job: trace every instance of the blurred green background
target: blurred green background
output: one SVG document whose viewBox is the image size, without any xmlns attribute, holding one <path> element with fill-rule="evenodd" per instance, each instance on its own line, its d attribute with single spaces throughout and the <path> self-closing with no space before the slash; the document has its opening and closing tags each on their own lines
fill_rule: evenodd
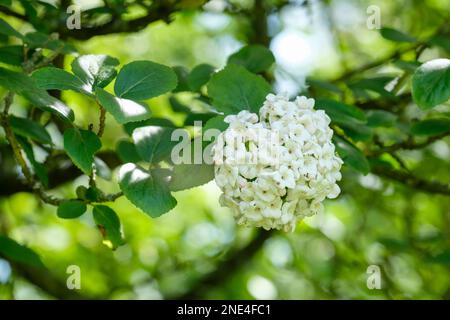
<svg viewBox="0 0 450 320">
<path fill-rule="evenodd" d="M 13 239 L 32 248 L 39 253 L 49 271 L 37 275 L 14 272 L 7 261 L 0 258 L 0 299 L 46 299 L 71 297 L 117 299 L 210 298 L 241 299 L 450 299 L 450 197 L 424 193 L 372 175 L 363 176 L 346 167 L 343 171 L 342 194 L 338 199 L 327 201 L 325 214 L 305 219 L 291 235 L 278 232 L 268 234 L 235 225 L 231 211 L 218 205 L 219 190 L 213 182 L 198 188 L 175 193 L 179 205 L 168 214 L 153 220 L 122 198 L 111 205 L 122 221 L 126 244 L 113 251 L 104 245 L 91 215 L 86 214 L 77 220 L 62 220 L 57 218 L 55 208 L 42 204 L 31 193 L 18 193 L 0 199 L 0 224 Z M 394 50 L 399 45 L 382 38 L 377 30 L 369 30 L 366 26 L 368 5 L 376 5 L 381 9 L 381 25 L 397 28 L 419 37 L 430 34 L 437 27 L 442 16 L 449 16 L 450 0 L 359 1 L 353 0 L 294 2 L 268 15 L 270 42 L 278 64 L 272 68 L 277 92 L 307 92 L 306 78 L 331 79 L 352 68 L 383 57 Z M 84 42 L 73 42 L 81 54 L 106 54 L 118 58 L 123 64 L 136 60 L 151 60 L 171 66 L 182 66 L 189 69 L 201 63 L 208 63 L 218 68 L 224 67 L 227 56 L 248 42 L 251 26 L 245 16 L 221 13 L 220 1 L 214 1 L 204 10 L 187 10 L 177 13 L 172 23 L 157 22 L 137 33 L 94 37 Z M 419 151 L 402 151 L 402 156 L 412 169 L 423 177 L 439 179 L 448 183 L 450 176 L 450 149 L 448 138 Z M 77 115 L 77 124 L 84 126 L 97 120 L 97 109 L 79 94 L 65 92 L 63 98 Z M 167 95 L 148 101 L 154 114 L 182 125 L 183 117 L 170 109 Z M 70 264 L 81 268 L 81 289 L 74 293 L 60 290 L 69 275 L 65 271 Z M 110 119 L 103 141 L 104 149 L 112 148 L 126 133 Z M 367 286 L 367 269 L 372 264 L 381 268 L 381 289 L 370 290 Z M 82 177 L 51 192 L 68 197 L 74 196 L 76 185 L 89 183 L 87 178 Z M 183 103 L 198 109 L 203 107 L 189 94 L 181 93 L 177 96 Z M 432 49 L 424 51 L 422 60 L 427 60 L 439 54 Z M 252 8 L 253 1 L 230 1 L 237 6 Z M 105 190 L 116 191 L 110 182 L 100 180 L 100 186 Z M 96 6 L 103 1 L 82 1 L 84 6 Z M 10 20 L 22 32 L 28 26 Z M 417 107 L 411 105 L 411 113 L 421 113 Z M 72 58 L 66 57 L 65 65 L 69 65 Z"/>
</svg>

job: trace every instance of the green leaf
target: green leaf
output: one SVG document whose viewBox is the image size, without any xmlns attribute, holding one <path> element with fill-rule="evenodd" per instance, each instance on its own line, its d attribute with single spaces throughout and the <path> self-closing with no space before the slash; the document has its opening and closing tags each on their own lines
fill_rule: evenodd
<svg viewBox="0 0 450 320">
<path fill-rule="evenodd" d="M 17 136 L 17 139 L 25 153 L 26 156 L 31 165 L 34 172 L 41 182 L 44 187 L 48 188 L 49 181 L 47 167 L 42 163 L 38 162 L 35 158 L 33 147 L 30 142 L 26 139 L 20 136 Z"/>
<path fill-rule="evenodd" d="M 132 136 L 138 152 L 143 160 L 152 163 L 157 163 L 165 159 L 169 158 L 173 147 L 179 142 L 177 141 L 171 141 L 171 136 L 174 128 L 155 126 L 146 126 L 144 127 L 136 128 L 133 132 Z"/>
<path fill-rule="evenodd" d="M 16 66 L 21 66 L 22 62 L 24 61 L 23 48 L 22 46 L 14 45 L 12 46 L 5 46 L 0 48 L 0 62 Z"/>
<path fill-rule="evenodd" d="M 44 127 L 38 123 L 31 120 L 27 118 L 21 118 L 13 116 L 10 116 L 10 124 L 12 128 L 14 133 L 21 136 L 26 137 L 45 144 L 51 144 L 52 142 L 50 135 Z"/>
<path fill-rule="evenodd" d="M 394 99 L 396 98 L 395 94 L 391 92 L 386 90 L 385 88 L 388 83 L 394 79 L 393 77 L 385 76 L 380 76 L 378 77 L 368 78 L 357 80 L 352 82 L 348 85 L 352 90 L 357 91 L 372 91 L 379 94 L 381 96 L 387 98 Z"/>
<path fill-rule="evenodd" d="M 137 207 L 147 214 L 154 218 L 158 217 L 174 208 L 176 205 L 176 200 L 170 193 L 168 186 L 168 177 L 166 173 L 163 169 L 158 170 L 146 171 L 132 163 L 128 163 L 121 167 L 119 173 L 119 181 L 120 187 L 126 197 Z"/>
<path fill-rule="evenodd" d="M 17 31 L 9 24 L 4 20 L 1 17 L 0 20 L 0 34 L 3 34 L 7 36 L 12 36 L 21 39 L 25 38 L 24 37 L 22 34 Z"/>
<path fill-rule="evenodd" d="M 247 45 L 242 48 L 238 51 L 229 57 L 227 63 L 240 65 L 244 67 L 248 70 L 255 73 L 259 73 L 268 69 L 275 61 L 274 56 L 271 51 L 264 46 L 260 45 Z"/>
<path fill-rule="evenodd" d="M 319 80 L 315 79 L 308 78 L 307 81 L 308 84 L 314 88 L 318 89 L 322 89 L 327 91 L 334 92 L 340 94 L 342 93 L 342 89 L 338 86 L 330 82 L 326 81 Z"/>
<path fill-rule="evenodd" d="M 414 100 L 419 107 L 423 109 L 429 109 L 450 99 L 450 59 L 435 59 L 422 64 L 415 72 L 412 79 L 412 95 Z"/>
<path fill-rule="evenodd" d="M 187 113 L 188 114 L 192 112 L 190 108 L 179 101 L 178 100 L 178 99 L 173 96 L 172 96 L 170 97 L 169 98 L 169 102 L 172 110 L 175 112 Z"/>
<path fill-rule="evenodd" d="M 214 179 L 214 165 L 202 164 L 180 164 L 174 166 L 172 173 L 172 178 L 170 182 L 169 187 L 171 191 L 179 191 L 183 190 L 188 189 L 202 185 Z"/>
<path fill-rule="evenodd" d="M 225 122 L 224 121 L 225 116 L 221 115 L 220 115 L 212 118 L 207 121 L 203 128 L 203 132 L 205 132 L 209 129 L 217 129 L 221 131 L 222 132 L 226 130 L 228 128 L 229 124 Z"/>
<path fill-rule="evenodd" d="M 151 117 L 151 112 L 149 108 L 143 103 L 136 102 L 132 100 L 120 98 L 114 96 L 101 88 L 96 88 L 96 96 L 101 106 L 102 106 L 110 113 L 111 113 L 118 123 L 123 124 L 130 122 L 133 122 L 145 120 Z"/>
<path fill-rule="evenodd" d="M 187 80 L 189 87 L 192 91 L 199 91 L 203 85 L 204 86 L 210 79 L 212 74 L 214 73 L 215 69 L 214 67 L 208 64 L 200 64 L 193 68 L 191 72 L 189 74 L 187 78 Z"/>
<path fill-rule="evenodd" d="M 363 111 L 355 106 L 342 103 L 334 100 L 328 99 L 317 99 L 315 104 L 315 108 L 320 110 L 324 110 L 326 114 L 330 117 L 332 121 L 341 124 L 364 124 L 367 120 L 365 115 Z"/>
<path fill-rule="evenodd" d="M 415 38 L 403 32 L 396 30 L 392 28 L 385 27 L 380 29 L 380 33 L 383 38 L 396 42 L 414 42 L 418 40 Z"/>
<path fill-rule="evenodd" d="M 421 121 L 416 123 L 411 126 L 411 132 L 416 135 L 428 136 L 432 136 L 436 135 L 450 131 L 450 118 L 437 118 L 431 119 Z"/>
<path fill-rule="evenodd" d="M 44 90 L 37 86 L 33 79 L 22 73 L 16 72 L 6 69 L 0 67 L 0 86 L 1 86 L 22 96 L 37 107 L 45 111 L 47 111 L 57 115 L 67 121 L 74 121 L 74 115 L 71 109 L 57 99 L 51 96 Z"/>
<path fill-rule="evenodd" d="M 397 118 L 397 116 L 389 112 L 381 110 L 371 110 L 367 112 L 367 125 L 370 127 L 390 127 L 394 126 Z"/>
<path fill-rule="evenodd" d="M 93 214 L 94 220 L 100 230 L 102 234 L 104 239 L 104 243 L 110 248 L 115 249 L 120 246 L 124 244 L 124 241 L 121 230 L 121 225 L 120 220 L 114 210 L 109 207 L 102 205 L 96 205 L 93 209 Z"/>
<path fill-rule="evenodd" d="M 7 237 L 0 235 L 0 255 L 4 256 L 8 260 L 22 264 L 29 265 L 35 267 L 41 268 L 45 268 L 45 267 L 40 258 L 38 254 L 37 254 L 32 250 L 26 247 Z"/>
<path fill-rule="evenodd" d="M 434 256 L 428 258 L 427 260 L 428 262 L 440 264 L 450 266 L 450 250 L 446 250 Z"/>
<path fill-rule="evenodd" d="M 97 176 L 98 176 L 106 180 L 111 180 L 112 175 L 111 170 L 108 166 L 102 159 L 98 157 L 94 157 L 94 162 Z"/>
<path fill-rule="evenodd" d="M 68 128 L 64 133 L 64 148 L 71 159 L 75 165 L 81 169 L 85 174 L 90 175 L 92 171 L 92 166 L 94 159 L 94 155 L 101 147 L 101 142 L 95 133 L 90 131 L 73 128 Z"/>
<path fill-rule="evenodd" d="M 152 98 L 173 90 L 177 85 L 177 77 L 174 71 L 170 68 L 166 66 L 149 61 L 135 61 L 124 66 L 120 71 L 117 77 L 114 88 L 117 96 L 128 99 L 137 100 L 144 100 Z"/>
<path fill-rule="evenodd" d="M 73 73 L 85 84 L 88 91 L 93 93 L 97 87 L 103 88 L 109 84 L 114 79 L 117 74 L 115 67 L 119 64 L 119 60 L 106 55 L 82 55 L 73 61 L 71 65 Z"/>
<path fill-rule="evenodd" d="M 11 6 L 12 2 L 12 0 L 0 0 L 0 5 L 8 7 Z"/>
<path fill-rule="evenodd" d="M 217 113 L 211 112 L 207 112 L 203 113 L 189 113 L 185 120 L 183 126 L 192 126 L 194 125 L 196 121 L 201 121 L 199 122 L 205 123 L 212 118 L 218 115 Z"/>
<path fill-rule="evenodd" d="M 189 72 L 185 67 L 181 66 L 176 66 L 172 68 L 175 73 L 177 77 L 177 85 L 175 89 L 173 89 L 173 92 L 180 92 L 189 91 L 190 89 L 189 87 L 187 77 L 188 79 Z"/>
<path fill-rule="evenodd" d="M 337 150 L 340 156 L 343 160 L 345 164 L 349 165 L 349 166 L 365 175 L 369 173 L 370 169 L 369 163 L 367 159 L 361 151 L 355 146 L 338 137 L 335 137 Z"/>
<path fill-rule="evenodd" d="M 132 136 L 133 132 L 136 128 L 148 126 L 156 126 L 172 128 L 177 128 L 177 127 L 173 122 L 168 119 L 164 118 L 159 118 L 153 117 L 151 118 L 146 120 L 135 122 L 131 122 L 123 125 L 125 131 L 128 135 Z"/>
<path fill-rule="evenodd" d="M 77 200 L 69 200 L 61 203 L 58 207 L 57 211 L 57 215 L 59 218 L 66 219 L 74 219 L 79 217 L 85 213 L 87 209 L 87 207 L 85 203 L 81 201 Z"/>
<path fill-rule="evenodd" d="M 345 134 L 351 138 L 356 141 L 366 141 L 371 139 L 373 133 L 371 128 L 363 124 L 351 123 L 347 123 L 349 124 L 341 124 L 340 127 L 344 130 Z"/>
<path fill-rule="evenodd" d="M 125 163 L 131 162 L 132 163 L 136 163 L 142 161 L 141 157 L 138 153 L 135 145 L 129 141 L 125 140 L 121 140 L 117 143 L 116 147 L 116 151 L 120 159 Z"/>
<path fill-rule="evenodd" d="M 438 46 L 442 48 L 448 53 L 450 54 L 450 38 L 447 34 L 447 36 L 441 35 L 437 35 L 430 39 L 429 43 L 433 45 Z"/>
<path fill-rule="evenodd" d="M 405 71 L 412 73 L 420 66 L 420 62 L 416 61 L 397 60 L 394 63 L 395 66 Z"/>
<path fill-rule="evenodd" d="M 79 92 L 85 94 L 90 94 L 89 88 L 86 88 L 86 86 L 79 78 L 72 74 L 64 70 L 58 68 L 52 67 L 44 67 L 34 72 L 31 76 L 39 87 L 46 90 L 71 90 Z"/>
<path fill-rule="evenodd" d="M 65 54 L 71 54 L 77 51 L 73 46 L 66 43 L 60 40 L 56 39 L 51 39 L 49 35 L 41 32 L 30 32 L 25 35 L 23 41 L 27 43 L 30 49 L 43 48 L 49 49 L 55 51 L 57 50 Z"/>
<path fill-rule="evenodd" d="M 208 85 L 208 94 L 213 100 L 213 104 L 216 109 L 227 114 L 235 114 L 243 110 L 248 110 L 257 113 L 265 100 L 266 96 L 270 93 L 271 89 L 270 85 L 261 77 L 250 72 L 241 66 L 232 64 L 227 66 L 219 72 L 213 75 Z"/>
</svg>

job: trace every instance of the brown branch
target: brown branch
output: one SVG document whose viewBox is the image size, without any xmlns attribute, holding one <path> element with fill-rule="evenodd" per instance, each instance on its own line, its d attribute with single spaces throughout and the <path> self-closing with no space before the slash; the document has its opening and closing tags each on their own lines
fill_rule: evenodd
<svg viewBox="0 0 450 320">
<path fill-rule="evenodd" d="M 437 182 L 433 181 L 428 181 L 421 178 L 415 176 L 409 173 L 398 170 L 385 167 L 374 167 L 371 171 L 375 174 L 379 176 L 387 178 L 391 180 L 399 182 L 409 187 L 419 190 L 431 193 L 446 195 L 450 195 L 450 185 Z"/>
<path fill-rule="evenodd" d="M 217 269 L 196 282 L 186 293 L 176 298 L 176 299 L 193 300 L 203 298 L 208 289 L 221 287 L 224 284 L 228 282 L 231 277 L 235 274 L 259 252 L 266 240 L 270 238 L 275 233 L 272 231 L 266 231 L 261 229 L 251 242 L 241 249 L 233 252 L 226 257 L 224 261 L 219 264 Z"/>
<path fill-rule="evenodd" d="M 33 190 L 28 186 L 24 180 L 17 176 L 16 172 L 11 167 L 14 162 L 10 147 L 7 145 L 2 145 L 0 148 L 1 159 L 0 157 L 0 181 L 8 182 L 0 184 L 0 197 L 8 196 L 20 192 L 33 192 Z M 83 173 L 64 155 L 59 155 L 52 158 L 50 162 L 59 164 L 55 167 L 49 163 L 45 164 L 50 168 L 49 173 L 49 188 L 52 189 L 69 182 L 82 175 Z M 114 168 L 121 164 L 121 162 L 115 153 L 110 151 L 105 151 L 97 154 L 96 156 L 102 159 L 110 168 Z"/>
<path fill-rule="evenodd" d="M 27 22 L 27 17 L 17 12 L 12 10 L 9 8 L 2 6 L 0 6 L 0 12 L 5 14 L 6 15 L 13 17 L 14 17 L 21 20 L 25 22 Z"/>
<path fill-rule="evenodd" d="M 142 17 L 127 21 L 115 18 L 104 24 L 92 27 L 83 27 L 80 29 L 69 30 L 65 25 L 60 25 L 57 31 L 60 35 L 61 40 L 69 38 L 80 40 L 87 40 L 95 36 L 99 36 L 111 34 L 136 32 L 142 30 L 151 23 L 162 20 L 169 23 L 170 15 L 176 11 L 175 7 L 159 4 L 155 4 L 155 8 Z"/>
<path fill-rule="evenodd" d="M 376 156 L 380 155 L 384 153 L 392 153 L 399 150 L 411 150 L 420 149 L 425 147 L 449 135 L 450 135 L 450 131 L 448 131 L 428 138 L 424 141 L 420 142 L 415 142 L 412 137 L 411 137 L 404 141 L 387 146 L 381 146 L 381 148 L 377 150 L 370 152 L 370 156 Z"/>
<path fill-rule="evenodd" d="M 47 269 L 42 269 L 26 266 L 21 264 L 13 263 L 12 267 L 16 274 L 18 276 L 24 279 L 30 283 L 38 287 L 45 292 L 51 296 L 58 299 L 67 300 L 78 300 L 97 299 L 97 297 L 87 296 L 83 294 L 78 290 L 69 290 L 64 280 L 60 279 L 55 276 Z"/>
<path fill-rule="evenodd" d="M 99 124 L 99 128 L 97 134 L 98 137 L 101 138 L 103 136 L 105 128 L 106 113 L 106 109 L 101 106 L 100 107 Z"/>
</svg>

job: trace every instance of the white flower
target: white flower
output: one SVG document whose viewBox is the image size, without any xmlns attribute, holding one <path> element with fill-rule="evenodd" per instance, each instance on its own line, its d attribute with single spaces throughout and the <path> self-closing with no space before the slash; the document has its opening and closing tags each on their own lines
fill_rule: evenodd
<svg viewBox="0 0 450 320">
<path fill-rule="evenodd" d="M 220 134 L 214 147 L 215 181 L 223 193 L 220 198 L 220 204 L 231 208 L 238 223 L 247 226 L 281 229 L 285 231 L 291 231 L 295 229 L 296 224 L 304 218 L 323 211 L 323 200 L 336 198 L 340 194 L 340 189 L 336 182 L 341 179 L 340 169 L 343 162 L 335 153 L 335 148 L 331 140 L 333 133 L 329 126 L 330 118 L 321 110 L 314 110 L 314 100 L 299 96 L 292 102 L 285 96 L 269 94 L 259 112 L 259 116 L 248 111 L 242 111 L 235 115 L 226 116 L 225 122 L 229 123 L 229 128 Z"/>
</svg>

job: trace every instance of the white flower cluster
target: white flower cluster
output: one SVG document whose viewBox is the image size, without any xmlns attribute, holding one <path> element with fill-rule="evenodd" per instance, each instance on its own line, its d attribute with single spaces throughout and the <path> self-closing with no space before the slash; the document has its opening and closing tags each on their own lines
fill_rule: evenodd
<svg viewBox="0 0 450 320">
<path fill-rule="evenodd" d="M 322 201 L 326 198 L 336 198 L 341 191 L 336 182 L 341 179 L 340 169 L 343 162 L 335 153 L 335 148 L 331 140 L 333 133 L 329 126 L 330 120 L 323 110 L 314 110 L 314 100 L 301 96 L 292 101 L 284 96 L 269 94 L 258 114 L 242 111 L 236 115 L 227 116 L 224 121 L 229 123 L 229 128 L 220 134 L 214 147 L 215 181 L 223 192 L 220 199 L 221 205 L 229 207 L 233 210 L 238 224 L 261 227 L 268 229 L 282 229 L 287 232 L 294 230 L 297 222 L 308 216 L 314 215 L 323 209 Z"/>
</svg>

